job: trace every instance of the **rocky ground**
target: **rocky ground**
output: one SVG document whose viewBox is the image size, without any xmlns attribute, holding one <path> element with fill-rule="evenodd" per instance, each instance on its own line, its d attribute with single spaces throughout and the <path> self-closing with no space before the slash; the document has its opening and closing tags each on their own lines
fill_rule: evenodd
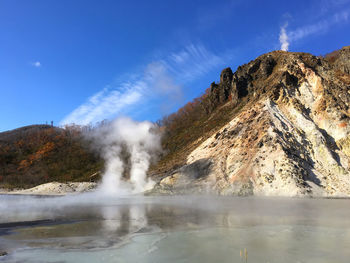
<svg viewBox="0 0 350 263">
<path fill-rule="evenodd" d="M 299 196 L 350 197 L 350 108 L 350 47 L 345 47 L 331 60 L 309 54 L 277 51 L 266 54 L 249 63 L 238 68 L 234 75 L 230 69 L 225 69 L 221 75 L 219 86 L 229 86 L 232 99 L 224 106 L 233 108 L 244 98 L 248 98 L 247 103 L 235 117 L 188 155 L 186 165 L 172 171 L 164 178 L 159 181 L 153 192 L 167 194 L 201 192 L 212 192 L 227 195 Z"/>
<path fill-rule="evenodd" d="M 42 184 L 32 188 L 27 189 L 15 190 L 11 190 L 11 191 L 4 189 L 0 189 L 0 194 L 12 194 L 33 195 L 62 195 L 78 193 L 91 191 L 95 189 L 97 185 L 96 183 L 88 182 L 78 182 L 64 183 L 52 182 L 50 183 Z"/>
</svg>

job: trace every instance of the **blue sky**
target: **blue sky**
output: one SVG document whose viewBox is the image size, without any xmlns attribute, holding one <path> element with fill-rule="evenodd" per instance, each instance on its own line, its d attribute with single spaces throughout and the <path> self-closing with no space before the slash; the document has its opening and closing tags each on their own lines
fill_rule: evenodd
<svg viewBox="0 0 350 263">
<path fill-rule="evenodd" d="M 240 65 L 248 62 L 263 53 L 283 48 L 292 51 L 301 51 L 321 55 L 350 44 L 350 0 L 272 1 L 245 0 L 227 1 L 160 1 L 150 0 L 146 1 L 78 0 L 0 0 L 0 132 L 26 125 L 49 122 L 53 120 L 55 125 L 64 125 L 70 123 L 85 124 L 126 115 L 138 120 L 158 120 L 163 114 L 168 114 L 195 97 L 199 96 L 213 81 L 218 81 L 221 69 L 229 66 L 234 70 Z"/>
</svg>

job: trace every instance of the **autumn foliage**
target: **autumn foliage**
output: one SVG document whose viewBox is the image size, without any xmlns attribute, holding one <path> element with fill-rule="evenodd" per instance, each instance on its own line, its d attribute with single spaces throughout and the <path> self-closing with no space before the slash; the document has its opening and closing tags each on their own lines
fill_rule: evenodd
<svg viewBox="0 0 350 263">
<path fill-rule="evenodd" d="M 46 125 L 34 125 L 17 129 L 12 131 L 0 133 L 0 187 L 28 187 L 51 181 L 88 181 L 91 174 L 101 169 L 103 163 L 98 157 L 89 150 L 88 142 L 84 140 L 80 127 L 74 126 L 67 127 L 63 129 Z"/>
</svg>

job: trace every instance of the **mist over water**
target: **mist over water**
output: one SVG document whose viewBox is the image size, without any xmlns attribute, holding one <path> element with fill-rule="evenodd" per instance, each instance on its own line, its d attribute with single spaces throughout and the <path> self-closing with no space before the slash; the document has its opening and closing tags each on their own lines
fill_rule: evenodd
<svg viewBox="0 0 350 263">
<path fill-rule="evenodd" d="M 350 241 L 349 200 L 266 198 L 251 198 L 199 196 L 148 197 L 144 196 L 108 196 L 97 193 L 89 193 L 62 197 L 0 196 L 1 221 L 0 226 L 0 248 L 10 253 L 3 262 L 174 262 L 241 262 L 239 250 L 248 249 L 248 262 L 318 262 L 348 262 Z"/>
</svg>

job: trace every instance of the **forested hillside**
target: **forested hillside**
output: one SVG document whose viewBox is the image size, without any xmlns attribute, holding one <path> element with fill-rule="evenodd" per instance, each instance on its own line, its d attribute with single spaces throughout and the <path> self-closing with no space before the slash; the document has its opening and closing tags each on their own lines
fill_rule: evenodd
<svg viewBox="0 0 350 263">
<path fill-rule="evenodd" d="M 74 126 L 63 129 L 46 125 L 33 125 L 16 129 L 11 131 L 0 133 L 0 187 L 8 188 L 19 187 L 28 187 L 47 182 L 54 181 L 89 181 L 92 174 L 102 169 L 103 164 L 100 158 L 90 150 L 88 142 L 83 139 L 80 128 Z"/>
</svg>

